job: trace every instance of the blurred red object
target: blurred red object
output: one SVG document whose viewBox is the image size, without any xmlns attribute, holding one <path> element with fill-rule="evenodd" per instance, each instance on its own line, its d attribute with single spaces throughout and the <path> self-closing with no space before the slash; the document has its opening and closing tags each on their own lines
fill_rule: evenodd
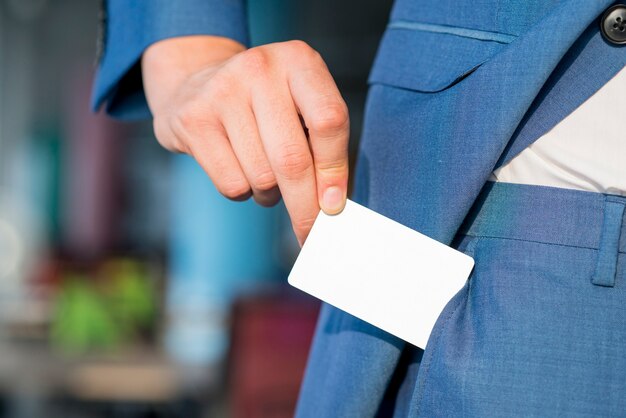
<svg viewBox="0 0 626 418">
<path fill-rule="evenodd" d="M 233 418 L 274 418 L 293 417 L 299 390 L 319 310 L 319 302 L 309 296 L 293 291 L 280 291 L 272 293 L 246 297 L 236 302 L 233 309 L 233 328 L 229 370 L 228 375 L 230 399 L 229 409 Z"/>
</svg>

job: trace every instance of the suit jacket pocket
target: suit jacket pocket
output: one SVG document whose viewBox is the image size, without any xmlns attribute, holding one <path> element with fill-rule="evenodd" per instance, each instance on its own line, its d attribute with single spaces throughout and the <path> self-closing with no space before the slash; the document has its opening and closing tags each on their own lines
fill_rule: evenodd
<svg viewBox="0 0 626 418">
<path fill-rule="evenodd" d="M 407 21 L 391 21 L 381 41 L 368 82 L 372 84 L 383 84 L 426 93 L 434 93 L 447 89 L 462 80 L 508 45 L 515 37 L 511 35 L 463 28 Z"/>
</svg>

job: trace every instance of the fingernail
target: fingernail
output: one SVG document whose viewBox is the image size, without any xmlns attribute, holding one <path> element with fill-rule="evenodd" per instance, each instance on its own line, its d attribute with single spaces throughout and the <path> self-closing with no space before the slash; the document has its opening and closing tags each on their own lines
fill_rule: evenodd
<svg viewBox="0 0 626 418">
<path fill-rule="evenodd" d="M 343 203 L 343 192 L 339 187 L 335 186 L 331 186 L 324 192 L 322 201 L 323 209 L 326 213 L 333 214 L 338 212 L 342 209 Z"/>
</svg>

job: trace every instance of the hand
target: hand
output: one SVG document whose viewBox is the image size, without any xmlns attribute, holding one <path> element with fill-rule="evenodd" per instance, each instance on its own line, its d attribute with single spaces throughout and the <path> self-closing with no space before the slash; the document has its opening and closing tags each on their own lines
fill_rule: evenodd
<svg viewBox="0 0 626 418">
<path fill-rule="evenodd" d="M 157 139 L 167 149 L 192 155 L 206 172 L 223 195 L 234 200 L 245 200 L 251 196 L 262 206 L 276 205 L 282 195 L 297 238 L 302 245 L 321 207 L 327 214 L 336 214 L 344 208 L 347 193 L 349 120 L 347 108 L 328 69 L 319 54 L 301 40 L 266 45 L 246 50 L 241 44 L 226 38 L 207 36 L 190 36 L 161 41 L 148 48 L 141 59 L 145 93 L 154 118 L 154 128 Z"/>
</svg>

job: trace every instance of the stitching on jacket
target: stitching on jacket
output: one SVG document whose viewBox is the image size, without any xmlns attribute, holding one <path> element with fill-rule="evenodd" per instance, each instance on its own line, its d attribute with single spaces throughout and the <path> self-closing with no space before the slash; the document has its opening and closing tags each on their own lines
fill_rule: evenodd
<svg viewBox="0 0 626 418">
<path fill-rule="evenodd" d="M 406 29 L 426 32 L 448 34 L 483 41 L 490 41 L 504 44 L 508 44 L 517 38 L 516 36 L 508 34 L 459 27 L 425 23 L 400 20 L 389 22 L 388 29 Z"/>
</svg>

